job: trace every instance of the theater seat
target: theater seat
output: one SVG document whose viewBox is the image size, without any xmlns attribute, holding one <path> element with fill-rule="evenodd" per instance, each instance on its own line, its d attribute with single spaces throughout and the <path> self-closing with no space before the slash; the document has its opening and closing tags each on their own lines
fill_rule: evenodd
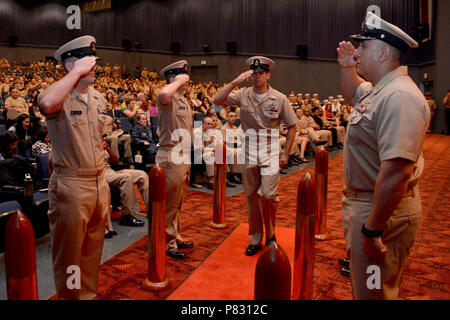
<svg viewBox="0 0 450 320">
<path fill-rule="evenodd" d="M 49 162 L 49 153 L 47 153 L 37 157 L 37 165 L 42 178 L 48 180 L 49 178 L 48 164 Z"/>
<path fill-rule="evenodd" d="M 121 205 L 120 196 L 120 189 L 114 187 L 110 187 L 111 202 L 111 206 L 112 204 L 113 208 L 115 208 L 119 207 Z"/>
<path fill-rule="evenodd" d="M 49 203 L 48 193 L 48 189 L 44 189 L 40 191 L 34 192 L 33 197 L 32 203 L 31 212 L 27 213 L 28 218 L 29 217 L 34 229 L 36 239 L 50 232 L 48 215 Z"/>
<path fill-rule="evenodd" d="M 121 127 L 124 131 L 126 133 L 130 134 L 133 128 L 133 123 L 128 118 L 124 117 L 125 118 L 120 118 Z"/>
<path fill-rule="evenodd" d="M 6 202 L 0 203 L 0 253 L 4 252 L 4 241 L 5 236 L 4 234 L 6 225 L 11 215 L 17 211 L 17 210 L 21 210 L 21 207 L 19 202 L 14 200 L 10 201 Z"/>
</svg>

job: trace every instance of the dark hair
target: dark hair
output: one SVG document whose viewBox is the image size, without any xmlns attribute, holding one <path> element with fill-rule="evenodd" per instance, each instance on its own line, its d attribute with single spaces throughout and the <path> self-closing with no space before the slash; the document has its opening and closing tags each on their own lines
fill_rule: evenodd
<svg viewBox="0 0 450 320">
<path fill-rule="evenodd" d="M 18 129 L 17 127 L 21 127 L 22 124 L 25 119 L 29 118 L 31 117 L 27 114 L 20 114 L 18 118 L 17 119 L 16 124 L 16 129 Z"/>
<path fill-rule="evenodd" d="M 19 140 L 18 136 L 13 132 L 11 131 L 5 131 L 0 137 L 0 152 L 3 156 L 4 157 L 10 154 L 9 145 Z"/>
<path fill-rule="evenodd" d="M 313 113 L 318 110 L 320 109 L 317 107 L 313 107 L 311 111 Z"/>
<path fill-rule="evenodd" d="M 211 110 L 212 110 L 216 111 L 211 107 L 209 108 L 208 108 L 206 112 L 206 116 L 210 116 L 211 114 Z M 216 113 L 215 114 L 216 116 Z"/>
<path fill-rule="evenodd" d="M 27 114 L 21 114 L 17 119 L 15 126 L 16 130 L 16 133 L 19 138 L 19 140 L 24 140 L 27 135 L 26 129 L 25 131 L 23 128 L 23 121 L 28 118 L 29 119 L 31 120 L 30 116 Z M 29 136 L 32 136 L 31 132 L 33 131 L 32 125 L 30 120 L 30 125 L 27 131 Z"/>
<path fill-rule="evenodd" d="M 48 133 L 48 130 L 46 126 L 43 126 L 39 128 L 36 139 L 39 140 L 43 142 Z"/>
</svg>

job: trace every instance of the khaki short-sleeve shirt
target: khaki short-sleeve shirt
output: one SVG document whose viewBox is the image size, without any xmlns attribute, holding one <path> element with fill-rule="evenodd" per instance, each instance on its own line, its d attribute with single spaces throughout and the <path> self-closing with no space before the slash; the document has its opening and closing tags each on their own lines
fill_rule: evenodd
<svg viewBox="0 0 450 320">
<path fill-rule="evenodd" d="M 180 129 L 188 130 L 187 131 L 190 135 L 190 144 L 192 143 L 193 121 L 193 116 L 191 108 L 189 104 L 183 96 L 176 93 L 172 96 L 172 100 L 170 104 L 164 105 L 160 103 L 159 94 L 157 98 L 157 104 L 159 115 L 158 133 L 160 146 L 174 146 L 180 142 L 179 140 L 172 140 L 172 135 L 175 130 Z"/>
<path fill-rule="evenodd" d="M 422 150 L 426 130 L 430 117 L 428 105 L 423 95 L 407 73 L 407 67 L 401 66 L 387 74 L 373 87 L 369 82 L 364 82 L 357 88 L 353 101 L 355 106 L 349 117 L 346 136 L 346 143 L 344 149 L 344 177 L 346 186 L 352 189 L 359 190 L 373 191 L 380 167 L 382 161 L 398 158 L 406 159 L 415 163 L 414 173 L 410 180 L 410 184 L 417 180 L 423 170 L 423 159 Z"/>
<path fill-rule="evenodd" d="M 88 105 L 74 89 L 65 99 L 61 110 L 57 113 L 46 117 L 47 126 L 52 143 L 52 156 L 53 166 L 72 169 L 87 168 L 96 168 L 103 167 L 104 163 L 104 151 L 101 136 L 104 130 L 102 120 L 99 116 L 99 110 L 105 109 L 106 102 L 100 92 L 90 87 L 88 90 Z"/>
<path fill-rule="evenodd" d="M 266 95 L 260 103 L 254 94 L 252 86 L 248 88 L 244 88 L 231 92 L 227 99 L 226 104 L 229 105 L 239 105 L 241 112 L 241 126 L 244 131 L 251 129 L 259 130 L 260 129 L 278 129 L 282 119 L 288 128 L 297 123 L 298 119 L 287 98 L 285 95 L 270 87 Z"/>
<path fill-rule="evenodd" d="M 303 129 L 306 129 L 311 126 L 310 125 L 307 117 L 306 116 L 302 116 L 299 120 L 296 125 L 297 131 L 299 131 Z"/>
<path fill-rule="evenodd" d="M 266 166 L 274 161 L 280 156 L 274 151 L 279 151 L 279 129 L 282 122 L 289 128 L 297 124 L 298 119 L 286 96 L 270 87 L 263 99 L 259 101 L 253 91 L 253 87 L 244 88 L 231 92 L 226 101 L 226 105 L 238 105 L 241 110 L 240 121 L 241 119 L 241 127 L 245 134 L 245 159 L 246 163 L 255 164 L 259 166 Z M 272 137 L 276 139 L 277 148 L 273 147 Z M 261 145 L 263 139 L 266 135 L 265 146 Z M 257 150 L 253 142 L 257 140 L 258 146 Z M 260 150 L 269 150 L 265 153 Z M 256 140 L 252 136 L 257 135 Z"/>
<path fill-rule="evenodd" d="M 15 110 L 20 114 L 22 113 L 29 114 L 28 110 L 28 106 L 24 98 L 20 97 L 19 97 L 15 99 L 11 97 L 8 97 L 5 102 L 5 108 L 8 110 Z"/>
</svg>

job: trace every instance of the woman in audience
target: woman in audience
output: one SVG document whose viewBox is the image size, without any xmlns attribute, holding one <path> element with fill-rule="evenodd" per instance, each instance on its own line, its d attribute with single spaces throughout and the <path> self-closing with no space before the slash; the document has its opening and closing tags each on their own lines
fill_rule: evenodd
<svg viewBox="0 0 450 320">
<path fill-rule="evenodd" d="M 114 93 L 110 91 L 106 93 L 106 105 L 108 109 L 112 109 L 113 103 L 113 101 Z"/>
<path fill-rule="evenodd" d="M 327 100 L 326 104 L 325 105 L 324 116 L 325 114 L 326 119 L 332 123 L 334 122 L 336 125 L 336 118 L 333 113 L 331 103 Z"/>
<path fill-rule="evenodd" d="M 44 126 L 39 129 L 37 136 L 36 135 L 37 140 L 32 146 L 32 154 L 34 158 L 38 158 L 38 156 L 51 152 L 52 147 L 50 142 L 50 138 L 48 132 L 47 127 Z"/>
<path fill-rule="evenodd" d="M 112 110 L 119 109 L 120 111 L 121 107 L 119 100 L 119 96 L 117 95 L 113 95 L 112 99 L 111 108 Z"/>
<path fill-rule="evenodd" d="M 211 104 L 208 98 L 206 97 L 204 97 L 201 104 L 199 108 L 199 112 L 206 114 L 207 110 L 210 108 Z"/>
<path fill-rule="evenodd" d="M 8 130 L 13 132 L 17 135 L 19 139 L 18 148 L 19 153 L 26 158 L 27 154 L 26 151 L 32 147 L 32 143 L 34 136 L 34 129 L 31 124 L 30 116 L 26 114 L 22 114 L 17 118 L 17 123 L 13 126 L 11 126 Z"/>
<path fill-rule="evenodd" d="M 126 104 L 126 108 L 124 108 L 122 109 L 122 113 L 130 119 L 136 116 L 137 112 L 137 109 L 135 108 L 136 104 L 136 101 L 132 100 L 131 100 Z M 127 101 L 127 99 L 124 100 Z"/>
<path fill-rule="evenodd" d="M 202 104 L 201 96 L 198 95 L 202 93 L 200 88 L 198 88 L 196 94 L 193 95 L 193 98 L 190 99 L 193 104 L 195 108 L 196 109 L 200 108 L 200 107 Z"/>
<path fill-rule="evenodd" d="M 150 115 L 151 117 L 150 109 L 150 105 L 149 101 L 143 101 L 140 106 L 137 112 L 137 114 L 144 114 L 146 117 L 148 122 L 150 122 Z"/>
<path fill-rule="evenodd" d="M 156 96 L 153 94 L 152 93 L 150 100 L 149 99 L 150 107 L 149 105 L 150 115 L 152 117 L 158 117 L 159 113 L 158 114 L 158 109 L 156 105 Z"/>
<path fill-rule="evenodd" d="M 145 115 L 141 113 L 137 115 L 136 119 L 137 125 L 133 129 L 131 134 L 132 136 L 132 142 L 138 146 L 144 149 L 144 159 L 145 163 L 154 163 L 156 155 L 158 149 L 156 141 L 153 136 L 151 128 L 150 123 Z"/>
<path fill-rule="evenodd" d="M 9 159 L 15 157 L 19 157 L 19 154 L 17 152 L 17 148 L 19 140 L 17 135 L 14 132 L 10 131 L 5 131 L 0 137 L 0 160 L 4 160 Z"/>
</svg>

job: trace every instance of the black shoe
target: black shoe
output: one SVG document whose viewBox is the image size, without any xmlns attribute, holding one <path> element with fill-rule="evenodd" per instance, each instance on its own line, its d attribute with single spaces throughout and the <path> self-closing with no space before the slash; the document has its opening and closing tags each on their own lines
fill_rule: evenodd
<svg viewBox="0 0 450 320">
<path fill-rule="evenodd" d="M 226 186 L 229 187 L 235 188 L 236 186 L 236 185 L 228 180 L 226 180 Z"/>
<path fill-rule="evenodd" d="M 287 170 L 283 169 L 285 168 L 280 168 L 280 174 L 287 174 Z"/>
<path fill-rule="evenodd" d="M 340 274 L 346 277 L 350 277 L 350 270 L 345 268 L 342 268 L 340 272 L 342 273 Z"/>
<path fill-rule="evenodd" d="M 145 222 L 136 218 L 130 214 L 126 214 L 128 215 L 122 215 L 119 221 L 119 225 L 125 226 L 136 227 L 140 227 L 144 226 Z"/>
<path fill-rule="evenodd" d="M 104 238 L 107 239 L 109 239 L 113 237 L 113 233 L 112 235 L 111 231 L 108 231 L 108 232 L 104 234 Z"/>
<path fill-rule="evenodd" d="M 300 163 L 294 156 L 290 156 L 289 159 L 289 164 L 292 165 L 296 165 Z"/>
<path fill-rule="evenodd" d="M 338 261 L 340 265 L 344 267 L 349 268 L 350 264 L 349 259 L 345 258 L 339 258 Z"/>
<path fill-rule="evenodd" d="M 214 184 L 210 182 L 207 182 L 206 185 L 207 189 L 214 190 Z"/>
<path fill-rule="evenodd" d="M 237 174 L 233 174 L 232 177 L 233 177 L 232 182 L 236 184 L 242 184 L 242 180 L 239 178 Z"/>
<path fill-rule="evenodd" d="M 132 157 L 127 157 L 129 158 L 125 158 L 123 161 L 124 164 L 130 165 L 134 164 L 133 158 Z"/>
<path fill-rule="evenodd" d="M 168 251 L 167 250 L 166 254 L 171 257 L 177 259 L 185 259 L 186 257 L 182 252 L 177 249 L 173 249 Z"/>
<path fill-rule="evenodd" d="M 109 230 L 109 229 L 107 226 L 106 228 L 108 232 L 107 234 L 111 234 L 109 235 L 114 236 L 118 234 L 117 232 L 113 230 Z"/>
<path fill-rule="evenodd" d="M 185 249 L 194 247 L 194 243 L 189 241 L 183 241 L 182 243 L 178 244 L 177 245 L 178 249 Z"/>
<path fill-rule="evenodd" d="M 323 145 L 327 143 L 327 141 L 319 141 L 315 143 L 315 146 L 318 146 Z"/>
<path fill-rule="evenodd" d="M 325 149 L 329 152 L 334 151 L 335 150 L 333 146 L 326 146 Z"/>
<path fill-rule="evenodd" d="M 338 144 L 333 147 L 340 149 L 343 149 L 343 144 L 339 143 Z"/>
<path fill-rule="evenodd" d="M 268 246 L 271 241 L 276 242 L 276 239 L 275 234 L 272 238 L 268 239 L 266 238 L 265 246 Z"/>
<path fill-rule="evenodd" d="M 260 244 L 256 244 L 258 245 L 249 245 L 246 250 L 245 255 L 250 256 L 255 255 L 258 251 L 262 249 L 262 245 Z"/>
</svg>

